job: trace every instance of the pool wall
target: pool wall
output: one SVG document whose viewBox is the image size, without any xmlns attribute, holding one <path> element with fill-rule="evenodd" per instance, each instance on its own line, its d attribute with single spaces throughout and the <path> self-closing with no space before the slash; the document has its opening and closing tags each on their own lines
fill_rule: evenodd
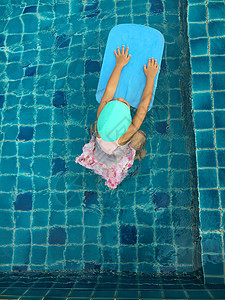
<svg viewBox="0 0 225 300">
<path fill-rule="evenodd" d="M 224 231 L 225 227 L 225 18 L 225 2 L 221 0 L 216 1 L 188 0 L 188 32 L 192 73 L 192 102 L 196 149 L 199 200 L 200 224 L 200 231 L 202 251 L 202 259 L 205 283 L 225 283 L 225 258 L 224 254 L 225 242 L 225 235 Z"/>
</svg>

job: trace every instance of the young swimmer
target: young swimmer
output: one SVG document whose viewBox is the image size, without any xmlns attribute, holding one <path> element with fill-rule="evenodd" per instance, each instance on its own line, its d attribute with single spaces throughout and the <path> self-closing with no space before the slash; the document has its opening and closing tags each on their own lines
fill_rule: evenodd
<svg viewBox="0 0 225 300">
<path fill-rule="evenodd" d="M 121 53 L 119 47 L 114 52 L 116 59 L 116 65 L 109 79 L 103 96 L 97 111 L 97 119 L 94 124 L 94 130 L 91 125 L 91 133 L 92 137 L 89 143 L 84 145 L 82 154 L 74 161 L 89 169 L 93 169 L 95 173 L 100 175 L 106 180 L 105 184 L 111 189 L 115 189 L 126 176 L 129 168 L 133 165 L 134 159 L 142 159 L 146 154 L 146 150 L 142 150 L 143 146 L 146 142 L 145 133 L 139 129 L 148 111 L 148 108 L 152 97 L 154 85 L 154 80 L 159 68 L 157 61 L 149 58 L 147 68 L 144 64 L 143 69 L 147 78 L 145 88 L 143 92 L 142 97 L 133 120 L 130 113 L 130 105 L 124 98 L 113 99 L 122 69 L 129 61 L 131 57 L 128 53 L 128 46 L 125 53 L 123 44 Z"/>
</svg>

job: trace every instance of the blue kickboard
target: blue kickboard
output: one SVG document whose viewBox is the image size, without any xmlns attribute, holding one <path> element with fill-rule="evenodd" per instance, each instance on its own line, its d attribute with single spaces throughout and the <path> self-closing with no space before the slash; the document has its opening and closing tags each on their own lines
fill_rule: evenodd
<svg viewBox="0 0 225 300">
<path fill-rule="evenodd" d="M 100 103 L 109 79 L 113 71 L 116 64 L 116 57 L 114 51 L 119 47 L 122 51 L 122 45 L 125 45 L 125 51 L 128 46 L 129 48 L 128 54 L 132 55 L 127 65 L 124 66 L 121 72 L 120 77 L 114 97 L 116 99 L 121 97 L 130 103 L 131 107 L 138 108 L 145 86 L 147 78 L 142 67 L 148 64 L 148 59 L 152 57 L 157 60 L 159 67 L 154 83 L 154 88 L 152 98 L 149 106 L 148 111 L 152 108 L 159 75 L 164 46 L 164 38 L 161 32 L 153 28 L 144 25 L 134 24 L 120 24 L 115 26 L 110 30 L 106 46 L 99 80 L 96 95 L 96 100 Z"/>
</svg>

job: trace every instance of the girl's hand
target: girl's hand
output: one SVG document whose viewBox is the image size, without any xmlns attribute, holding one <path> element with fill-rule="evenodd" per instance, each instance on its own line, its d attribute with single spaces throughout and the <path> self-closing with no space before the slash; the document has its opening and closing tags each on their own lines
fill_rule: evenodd
<svg viewBox="0 0 225 300">
<path fill-rule="evenodd" d="M 153 57 L 151 60 L 149 57 L 147 69 L 145 64 L 143 68 L 144 70 L 144 72 L 147 77 L 151 77 L 155 78 L 156 75 L 158 71 L 159 67 L 158 63 L 157 65 L 157 60 L 155 60 L 155 63 Z"/>
<path fill-rule="evenodd" d="M 116 58 L 116 64 L 117 64 L 123 67 L 124 66 L 129 62 L 131 55 L 130 53 L 128 56 L 127 58 L 127 56 L 129 48 L 128 46 L 125 53 L 124 52 L 124 46 L 125 48 L 124 44 L 122 47 L 122 51 L 120 54 L 120 50 L 118 46 L 117 48 L 118 54 L 115 49 L 114 51 Z"/>
</svg>

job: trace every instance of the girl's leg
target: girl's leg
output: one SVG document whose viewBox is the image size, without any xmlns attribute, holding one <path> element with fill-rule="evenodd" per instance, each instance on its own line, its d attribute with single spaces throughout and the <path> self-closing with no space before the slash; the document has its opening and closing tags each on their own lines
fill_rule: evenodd
<svg viewBox="0 0 225 300">
<path fill-rule="evenodd" d="M 140 130 L 132 137 L 131 141 L 132 145 L 136 151 L 136 154 L 134 159 L 139 159 L 139 160 L 143 159 L 146 155 L 147 151 L 142 149 L 146 142 L 146 134 L 141 130 Z"/>
</svg>

